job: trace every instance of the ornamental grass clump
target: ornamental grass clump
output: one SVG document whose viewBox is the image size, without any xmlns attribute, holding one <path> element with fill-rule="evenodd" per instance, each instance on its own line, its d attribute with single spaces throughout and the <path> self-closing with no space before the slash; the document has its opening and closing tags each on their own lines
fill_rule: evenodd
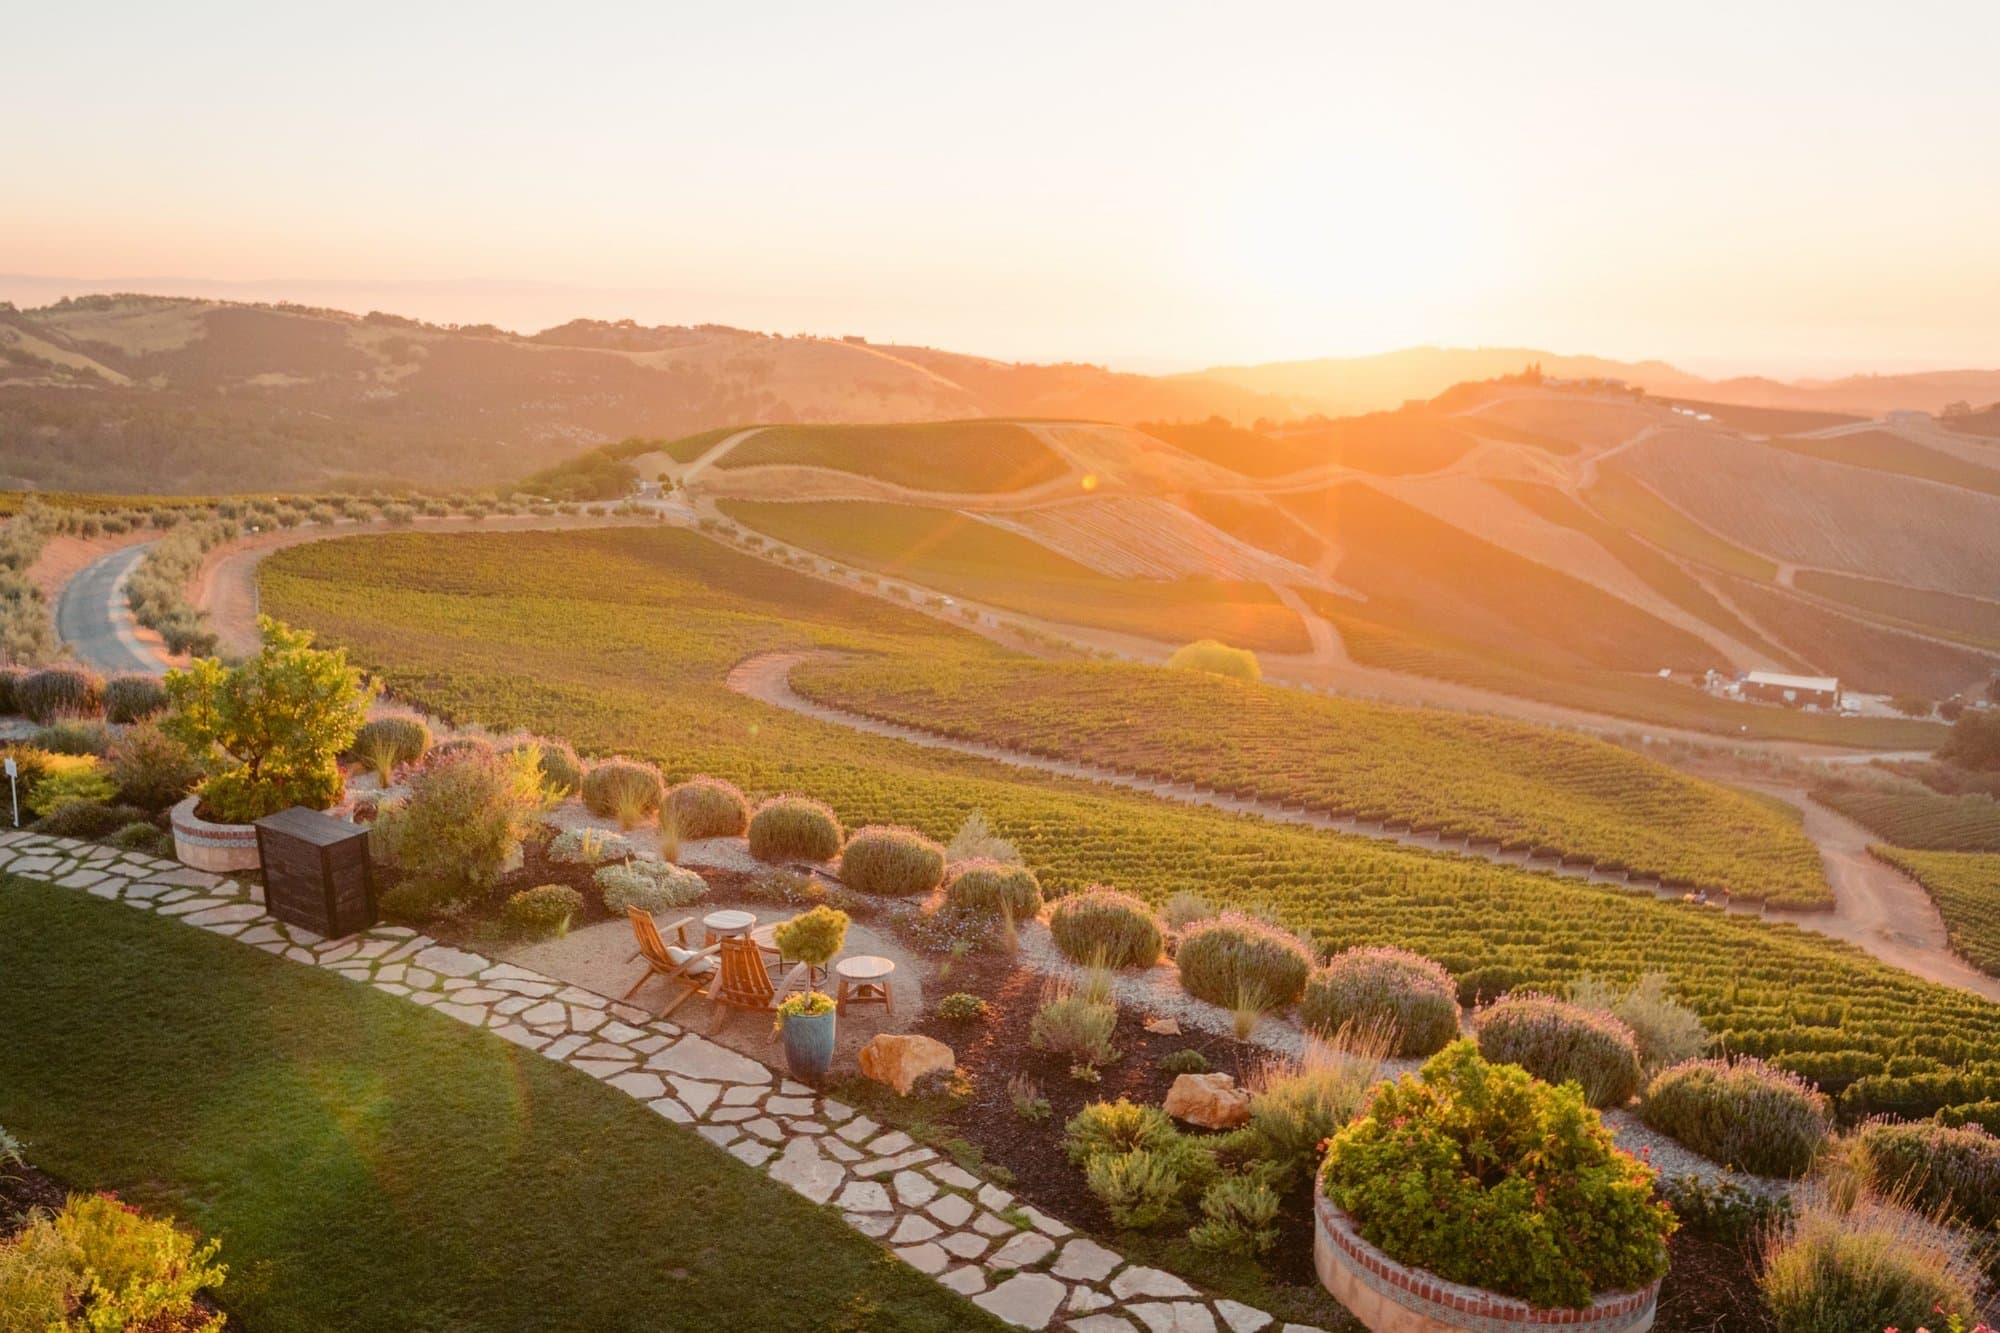
<svg viewBox="0 0 2000 1333">
<path fill-rule="evenodd" d="M 1184 931 L 1174 957 L 1182 986 L 1189 994 L 1214 1004 L 1234 1006 L 1251 996 L 1262 1010 L 1281 1009 L 1299 1000 L 1313 966 L 1313 956 L 1296 937 L 1253 918 L 1230 912 L 1212 920 L 1195 922 Z"/>
<path fill-rule="evenodd" d="M 1037 918 L 1044 903 L 1038 879 L 1033 871 L 1024 866 L 980 859 L 953 864 L 942 890 L 943 903 L 962 910 L 1004 914 L 1015 922 Z"/>
<path fill-rule="evenodd" d="M 544 793 L 552 802 L 578 793 L 582 780 L 583 768 L 574 749 L 566 742 L 552 738 L 524 737 L 512 741 L 506 748 L 510 751 L 525 751 L 532 747 L 535 753 Z"/>
<path fill-rule="evenodd" d="M 14 688 L 15 704 L 21 713 L 41 726 L 63 718 L 90 717 L 102 714 L 104 702 L 104 680 L 95 672 L 79 666 L 65 664 L 46 667 L 31 673 L 17 681 Z"/>
<path fill-rule="evenodd" d="M 550 860 L 560 863 L 596 866 L 607 862 L 629 860 L 637 853 L 634 845 L 621 834 L 593 827 L 583 827 L 563 830 L 550 841 L 547 854 Z"/>
<path fill-rule="evenodd" d="M 707 894 L 707 883 L 698 873 L 663 861 L 639 859 L 629 862 L 602 866 L 594 874 L 593 881 L 599 890 L 607 909 L 614 914 L 621 914 L 633 907 L 656 914 L 691 905 Z"/>
<path fill-rule="evenodd" d="M 108 721 L 117 724 L 132 724 L 154 717 L 167 709 L 169 701 L 164 686 L 158 677 L 142 673 L 122 673 L 106 679 L 103 688 L 104 709 Z"/>
<path fill-rule="evenodd" d="M 840 853 L 840 878 L 847 887 L 861 893 L 892 897 L 908 897 L 929 893 L 941 883 L 945 863 L 944 848 L 908 827 L 870 826 L 855 832 Z"/>
<path fill-rule="evenodd" d="M 1667 1264 L 1665 1242 L 1675 1225 L 1670 1208 L 1653 1197 L 1654 1172 L 1615 1146 L 1610 1133 L 1574 1089 L 1540 1082 L 1518 1067 L 1488 1063 L 1470 1041 L 1457 1041 L 1427 1062 L 1419 1072 L 1382 1085 L 1373 1092 L 1367 1112 L 1333 1137 L 1319 1181 L 1323 1194 L 1349 1215 L 1361 1237 L 1400 1263 L 1543 1307 L 1582 1308 L 1600 1292 L 1639 1289 L 1664 1275 Z"/>
<path fill-rule="evenodd" d="M 1057 899 L 1049 918 L 1050 933 L 1059 950 L 1073 962 L 1112 967 L 1150 967 L 1159 961 L 1164 949 L 1164 937 L 1159 921 L 1142 900 L 1100 885 Z"/>
<path fill-rule="evenodd" d="M 1638 1090 L 1642 1077 L 1637 1044 L 1631 1029 L 1614 1017 L 1531 992 L 1515 992 L 1478 1011 L 1472 1018 L 1481 1054 L 1490 1061 L 1518 1065 L 1549 1083 L 1577 1083 L 1589 1105 L 1599 1108 L 1622 1107 Z"/>
<path fill-rule="evenodd" d="M 745 833 L 750 815 L 749 803 L 739 788 L 728 782 L 711 777 L 697 776 L 675 786 L 666 795 L 666 806 L 673 814 L 680 838 L 691 840 L 740 836 Z"/>
<path fill-rule="evenodd" d="M 830 807 L 803 796 L 789 795 L 767 799 L 751 815 L 748 826 L 748 849 L 753 857 L 766 863 L 796 861 L 825 862 L 839 854 L 845 835 L 840 821 Z"/>
<path fill-rule="evenodd" d="M 1866 1181 L 1878 1192 L 1904 1199 L 1927 1213 L 1953 1217 L 1972 1227 L 1986 1229 L 2000 1221 L 2000 1139 L 1976 1124 L 1952 1128 L 1933 1121 L 1901 1122 L 1874 1119 L 1857 1128 L 1844 1145 L 1851 1159 L 1863 1168 Z"/>
<path fill-rule="evenodd" d="M 1975 1308 L 1981 1276 L 1964 1237 L 1894 1201 L 1867 1194 L 1851 1201 L 1837 1199 L 1834 1191 L 1808 1187 L 1797 1192 L 1791 1219 L 1767 1234 L 1758 1285 L 1781 1333 L 1826 1333 L 1830 1330 L 1945 1328 L 1941 1315 L 1962 1314 Z"/>
<path fill-rule="evenodd" d="M 659 770 L 651 764 L 622 758 L 612 758 L 595 763 L 585 771 L 580 786 L 582 799 L 588 811 L 602 818 L 615 819 L 623 830 L 633 829 L 658 814 L 664 797 L 665 785 Z"/>
<path fill-rule="evenodd" d="M 1630 989 L 1619 989 L 1596 977 L 1586 975 L 1571 984 L 1569 991 L 1570 1002 L 1583 1008 L 1609 1013 L 1624 1022 L 1633 1032 L 1643 1070 L 1648 1077 L 1673 1064 L 1700 1056 L 1708 1046 L 1709 1035 L 1697 1013 L 1668 994 L 1668 979 L 1661 973 L 1646 973 Z"/>
<path fill-rule="evenodd" d="M 422 760 L 431 747 L 432 734 L 423 719 L 413 714 L 386 714 L 369 719 L 357 732 L 351 751 L 355 758 L 377 777 L 378 786 L 386 788 L 393 784 L 397 767 Z"/>
<path fill-rule="evenodd" d="M 1093 1069 L 1116 1061 L 1119 1053 L 1113 1042 L 1117 1018 L 1116 1004 L 1088 992 L 1052 986 L 1030 1024 L 1030 1043 L 1035 1049 L 1048 1051 L 1069 1061 L 1074 1065 Z"/>
<path fill-rule="evenodd" d="M 502 910 L 502 921 L 513 934 L 529 939 L 563 937 L 584 908 L 584 899 L 576 889 L 560 884 L 546 884 L 517 891 L 509 897 Z"/>
<path fill-rule="evenodd" d="M 1648 1087 L 1639 1111 L 1645 1123 L 1697 1152 L 1729 1166 L 1760 1175 L 1791 1178 L 1805 1174 L 1824 1145 L 1833 1125 L 1828 1099 L 1803 1078 L 1752 1057 L 1686 1061 L 1659 1074 Z"/>
<path fill-rule="evenodd" d="M 1405 1058 L 1431 1055 L 1458 1036 L 1460 1014 L 1457 991 L 1450 974 L 1438 963 L 1405 950 L 1379 946 L 1346 950 L 1309 977 L 1300 1004 L 1300 1019 L 1307 1030 L 1325 1038 L 1335 1037 L 1342 1029 L 1383 1031 L 1394 1035 L 1390 1054 Z"/>
<path fill-rule="evenodd" d="M 1264 1067 L 1251 1078 L 1248 1130 L 1257 1146 L 1256 1159 L 1269 1164 L 1284 1185 L 1317 1168 L 1328 1140 L 1355 1117 L 1379 1081 L 1381 1062 L 1389 1043 L 1388 1034 L 1347 1035 L 1337 1044 L 1308 1037 L 1302 1057 L 1296 1062 Z"/>
</svg>

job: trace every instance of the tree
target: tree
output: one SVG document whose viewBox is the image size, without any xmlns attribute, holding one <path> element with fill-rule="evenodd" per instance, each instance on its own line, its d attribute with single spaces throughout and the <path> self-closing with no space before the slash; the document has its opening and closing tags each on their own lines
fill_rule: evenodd
<svg viewBox="0 0 2000 1333">
<path fill-rule="evenodd" d="M 1959 717 L 1938 756 L 1960 767 L 1976 770 L 2000 769 L 2000 713 L 1988 711 L 1969 711 Z"/>
<path fill-rule="evenodd" d="M 311 634 L 259 617 L 260 651 L 234 666 L 209 657 L 167 675 L 165 683 L 172 709 L 161 728 L 202 756 L 220 756 L 221 767 L 198 788 L 206 810 L 221 822 L 249 822 L 297 804 L 323 810 L 339 799 L 343 784 L 336 757 L 351 744 L 365 718 L 373 687 L 364 690 L 358 669 L 349 664 L 344 651 L 313 649 Z"/>
</svg>

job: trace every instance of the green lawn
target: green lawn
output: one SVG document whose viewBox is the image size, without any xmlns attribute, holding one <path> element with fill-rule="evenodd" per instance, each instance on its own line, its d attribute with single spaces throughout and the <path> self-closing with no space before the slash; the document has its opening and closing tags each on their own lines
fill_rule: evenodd
<svg viewBox="0 0 2000 1333">
<path fill-rule="evenodd" d="M 1000 1326 L 819 1209 L 590 1077 L 360 985 L 131 908 L 45 885 L 0 878 L 0 1123 L 28 1142 L 31 1160 L 79 1187 L 106 1188 L 221 1237 L 230 1276 L 221 1294 L 226 1311 L 259 1332 L 288 1329 L 962 1329 Z"/>
</svg>

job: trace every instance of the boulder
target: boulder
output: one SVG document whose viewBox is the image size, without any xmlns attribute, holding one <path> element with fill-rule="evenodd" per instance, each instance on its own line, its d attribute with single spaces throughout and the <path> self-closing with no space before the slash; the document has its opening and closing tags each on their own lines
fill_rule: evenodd
<svg viewBox="0 0 2000 1333">
<path fill-rule="evenodd" d="M 1223 1073 L 1178 1075 L 1165 1100 L 1164 1109 L 1170 1116 L 1187 1123 L 1210 1129 L 1230 1129 L 1246 1123 L 1249 1118 L 1249 1093 L 1236 1087 L 1232 1077 Z"/>
<path fill-rule="evenodd" d="M 861 1073 L 865 1076 L 893 1087 L 899 1094 L 907 1096 L 916 1080 L 932 1072 L 947 1072 L 955 1068 L 955 1057 L 950 1047 L 930 1037 L 914 1034 L 881 1033 L 875 1036 L 860 1049 L 857 1057 Z"/>
</svg>

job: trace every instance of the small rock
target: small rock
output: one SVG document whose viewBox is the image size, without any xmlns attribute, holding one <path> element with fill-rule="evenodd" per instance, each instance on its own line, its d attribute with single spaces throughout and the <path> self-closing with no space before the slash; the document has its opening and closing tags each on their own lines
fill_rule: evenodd
<svg viewBox="0 0 2000 1333">
<path fill-rule="evenodd" d="M 1230 1074 L 1218 1073 L 1184 1074 L 1177 1077 L 1165 1100 L 1164 1109 L 1171 1116 L 1184 1122 L 1211 1129 L 1231 1129 L 1248 1122 L 1250 1097 L 1247 1092 L 1238 1088 Z"/>
<path fill-rule="evenodd" d="M 927 1073 L 949 1071 L 955 1067 L 955 1058 L 949 1046 L 935 1039 L 917 1034 L 881 1033 L 872 1038 L 858 1053 L 857 1059 L 861 1073 L 866 1077 L 893 1087 L 901 1095 L 907 1096 L 916 1080 Z"/>
<path fill-rule="evenodd" d="M 1143 1022 L 1144 1031 L 1159 1035 L 1180 1035 L 1182 1030 L 1175 1018 L 1164 1016 L 1149 1016 Z"/>
</svg>

